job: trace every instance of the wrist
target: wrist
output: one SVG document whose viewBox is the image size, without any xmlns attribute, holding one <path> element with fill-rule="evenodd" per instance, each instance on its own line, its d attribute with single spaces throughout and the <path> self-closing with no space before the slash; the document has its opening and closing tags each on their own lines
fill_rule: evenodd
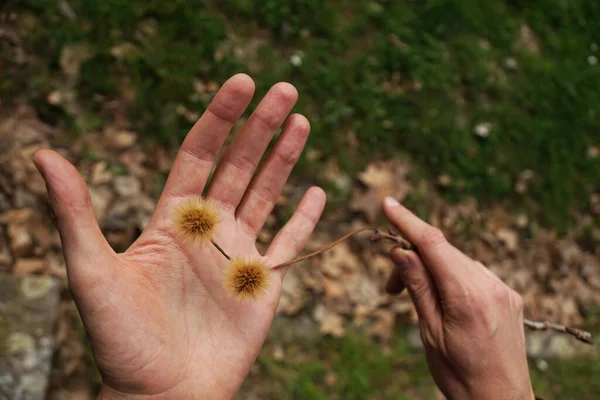
<svg viewBox="0 0 600 400">
<path fill-rule="evenodd" d="M 123 399 L 127 397 L 127 396 L 121 393 L 116 392 L 104 385 L 102 385 L 101 389 L 98 395 L 97 400 L 110 400 Z"/>
<path fill-rule="evenodd" d="M 164 400 L 188 398 L 194 398 L 200 393 L 202 394 L 201 398 L 206 399 L 232 399 L 237 391 L 220 390 L 216 388 L 198 387 L 197 386 L 193 388 L 180 386 L 169 391 L 158 394 L 145 394 L 127 393 L 116 390 L 108 386 L 103 384 L 96 400 Z"/>
</svg>

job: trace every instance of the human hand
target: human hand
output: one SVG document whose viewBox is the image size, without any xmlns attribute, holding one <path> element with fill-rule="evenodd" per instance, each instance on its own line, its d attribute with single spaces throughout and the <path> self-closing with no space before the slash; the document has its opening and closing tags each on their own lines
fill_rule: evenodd
<svg viewBox="0 0 600 400">
<path fill-rule="evenodd" d="M 228 261 L 211 245 L 185 242 L 172 233 L 172 209 L 184 199 L 197 197 L 202 194 L 218 154 L 231 128 L 247 107 L 254 93 L 254 83 L 248 76 L 239 74 L 233 77 L 224 84 L 206 111 L 192 129 L 183 143 L 150 223 L 136 242 L 124 254 L 115 254 L 100 231 L 85 182 L 73 166 L 55 152 L 42 150 L 35 154 L 34 161 L 46 181 L 50 202 L 56 216 L 67 265 L 69 285 L 90 338 L 94 356 L 103 380 L 100 398 L 173 399 L 230 399 L 242 384 L 262 345 L 271 324 L 279 299 L 284 270 L 274 271 L 268 291 L 256 302 L 240 303 L 228 294 L 221 283 L 222 271 Z M 325 193 L 319 188 L 309 188 L 292 217 L 275 238 L 263 258 L 256 249 L 255 242 L 305 144 L 309 131 L 309 124 L 305 117 L 296 114 L 289 117 L 278 140 L 258 173 L 254 173 L 271 139 L 297 101 L 297 91 L 288 83 L 279 83 L 270 90 L 221 158 L 205 196 L 217 204 L 222 222 L 218 226 L 216 242 L 232 256 L 259 257 L 269 266 L 290 260 L 301 251 L 321 215 L 325 202 Z"/>
<path fill-rule="evenodd" d="M 464 400 L 473 399 L 534 399 L 527 362 L 523 323 L 523 305 L 521 297 L 484 266 L 465 255 L 446 241 L 441 231 L 425 223 L 393 199 L 387 198 L 382 205 L 386 216 L 418 250 L 418 254 L 398 248 L 392 250 L 391 257 L 397 265 L 386 289 L 392 293 L 398 293 L 407 287 L 419 316 L 420 332 L 426 351 L 429 367 L 435 381 L 447 398 Z"/>
</svg>

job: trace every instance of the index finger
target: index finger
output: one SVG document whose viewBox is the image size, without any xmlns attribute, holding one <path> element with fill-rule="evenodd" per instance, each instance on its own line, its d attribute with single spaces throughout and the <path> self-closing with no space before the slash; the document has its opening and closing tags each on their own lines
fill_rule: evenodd
<svg viewBox="0 0 600 400">
<path fill-rule="evenodd" d="M 201 195 L 212 169 L 214 163 L 226 138 L 234 124 L 247 108 L 254 94 L 254 84 L 251 78 L 244 74 L 237 74 L 224 83 L 204 113 L 190 131 L 183 143 L 174 163 L 163 193 L 163 197 Z"/>
<path fill-rule="evenodd" d="M 387 217 L 406 239 L 416 246 L 425 265 L 433 277 L 441 297 L 449 293 L 457 293 L 464 290 L 464 283 L 469 281 L 472 274 L 472 260 L 449 243 L 442 232 L 437 228 L 426 223 L 392 198 L 388 197 L 383 201 L 383 209 Z"/>
</svg>

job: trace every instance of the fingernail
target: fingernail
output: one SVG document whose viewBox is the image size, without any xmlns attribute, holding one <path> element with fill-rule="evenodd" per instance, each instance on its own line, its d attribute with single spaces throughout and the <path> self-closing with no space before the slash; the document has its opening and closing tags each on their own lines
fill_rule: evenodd
<svg viewBox="0 0 600 400">
<path fill-rule="evenodd" d="M 398 201 L 392 197 L 388 196 L 384 199 L 386 206 L 391 207 L 396 207 L 400 205 Z"/>
<path fill-rule="evenodd" d="M 410 259 L 406 251 L 400 248 L 393 248 L 390 255 L 392 260 L 393 261 L 399 266 L 405 268 L 409 266 L 410 266 Z"/>
</svg>

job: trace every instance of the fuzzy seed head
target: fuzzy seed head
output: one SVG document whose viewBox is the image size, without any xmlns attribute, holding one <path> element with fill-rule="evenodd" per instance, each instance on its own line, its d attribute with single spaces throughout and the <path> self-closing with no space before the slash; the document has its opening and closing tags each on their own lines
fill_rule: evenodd
<svg viewBox="0 0 600 400">
<path fill-rule="evenodd" d="M 234 297 L 239 301 L 256 300 L 263 294 L 264 294 L 269 286 L 269 281 L 271 270 L 261 261 L 257 259 L 249 260 L 241 258 L 233 258 L 224 272 L 224 279 L 223 283 L 225 287 L 230 293 Z"/>
<path fill-rule="evenodd" d="M 218 210 L 214 203 L 208 200 L 199 197 L 182 201 L 175 209 L 173 221 L 176 233 L 185 240 L 195 241 L 197 240 L 202 241 L 211 240 L 215 233 L 217 224 L 221 221 Z"/>
</svg>

